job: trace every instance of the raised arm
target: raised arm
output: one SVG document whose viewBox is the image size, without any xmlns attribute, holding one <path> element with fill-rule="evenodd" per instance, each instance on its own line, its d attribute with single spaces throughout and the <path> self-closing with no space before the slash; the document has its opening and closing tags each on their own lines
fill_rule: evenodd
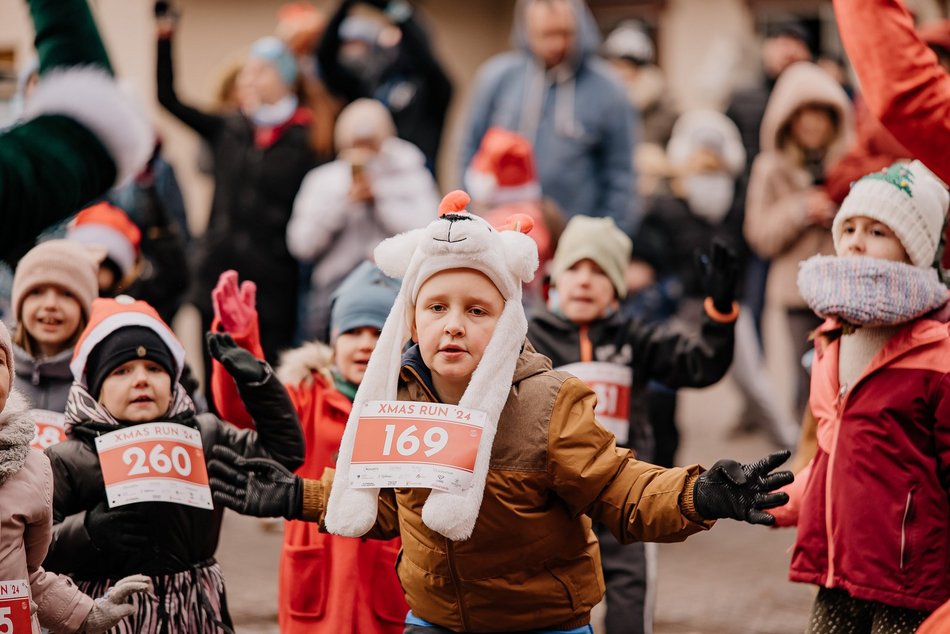
<svg viewBox="0 0 950 634">
<path fill-rule="evenodd" d="M 223 129 L 224 123 L 223 117 L 205 112 L 181 102 L 177 95 L 174 84 L 174 66 L 172 50 L 173 38 L 175 31 L 175 20 L 169 17 L 161 19 L 162 25 L 158 27 L 156 58 L 156 87 L 158 101 L 166 110 L 207 140 L 212 141 L 219 133 Z"/>
<path fill-rule="evenodd" d="M 913 18 L 900 0 L 834 0 L 834 8 L 840 34 L 849 58 L 859 79 L 863 96 L 870 110 L 906 148 L 945 181 L 950 181 L 950 157 L 944 149 L 950 142 L 950 77 L 938 63 L 936 55 L 915 33 Z"/>
<path fill-rule="evenodd" d="M 234 378 L 241 400 L 254 422 L 254 429 L 241 429 L 219 420 L 217 427 L 217 443 L 230 447 L 239 454 L 250 457 L 266 456 L 272 458 L 287 469 L 295 470 L 301 466 L 305 458 L 305 442 L 296 411 L 287 391 L 266 362 L 258 360 L 250 352 L 239 347 L 226 333 L 208 333 L 208 341 L 211 355 L 220 361 Z"/>
</svg>

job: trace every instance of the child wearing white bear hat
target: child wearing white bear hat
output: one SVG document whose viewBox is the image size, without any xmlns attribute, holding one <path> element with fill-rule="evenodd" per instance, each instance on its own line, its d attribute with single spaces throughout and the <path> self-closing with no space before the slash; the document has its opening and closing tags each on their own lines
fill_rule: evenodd
<svg viewBox="0 0 950 634">
<path fill-rule="evenodd" d="M 406 632 L 590 632 L 590 611 L 604 595 L 598 545 L 590 526 L 593 518 L 603 523 L 625 544 L 638 540 L 677 541 L 708 527 L 720 516 L 768 524 L 772 516 L 762 510 L 783 504 L 786 497 L 770 491 L 791 481 L 791 473 L 768 473 L 788 457 L 779 453 L 751 466 L 722 460 L 704 474 L 699 466 L 667 470 L 635 460 L 629 450 L 617 448 L 613 437 L 594 418 L 595 396 L 578 378 L 551 369 L 550 361 L 525 343 L 527 324 L 521 304 L 521 285 L 531 279 L 537 266 L 536 244 L 523 233 L 531 229 L 527 217 L 513 217 L 511 230 L 496 231 L 487 222 L 464 211 L 469 199 L 465 192 L 452 192 L 440 204 L 440 218 L 427 227 L 385 240 L 375 251 L 377 266 L 404 281 L 368 366 L 345 431 L 335 472 L 328 469 L 320 480 L 303 480 L 268 460 L 248 460 L 227 451 L 216 451 L 210 466 L 216 501 L 242 513 L 319 521 L 331 533 L 382 539 L 402 536 L 403 550 L 396 567 L 410 607 Z M 460 493 L 424 488 L 370 489 L 349 487 L 361 406 L 375 400 L 442 402 L 484 412 L 486 421 L 479 442 L 471 486 Z M 410 338 L 416 344 L 403 354 L 403 346 Z"/>
</svg>

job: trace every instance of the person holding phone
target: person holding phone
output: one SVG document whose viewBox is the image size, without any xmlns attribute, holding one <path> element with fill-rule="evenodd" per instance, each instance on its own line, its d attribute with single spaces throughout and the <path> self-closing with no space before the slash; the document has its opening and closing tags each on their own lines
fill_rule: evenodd
<svg viewBox="0 0 950 634">
<path fill-rule="evenodd" d="M 392 117 L 382 102 L 370 99 L 359 99 L 342 110 L 335 129 L 335 140 L 339 153 L 336 161 L 315 169 L 306 176 L 294 203 L 293 213 L 287 227 L 287 245 L 291 254 L 302 262 L 318 262 L 312 274 L 305 322 L 300 333 L 305 340 L 318 339 L 327 341 L 330 299 L 341 282 L 354 268 L 371 255 L 372 248 L 382 239 L 426 225 L 434 216 L 429 210 L 437 208 L 439 195 L 435 181 L 425 165 L 425 157 L 417 147 L 397 137 Z"/>
</svg>

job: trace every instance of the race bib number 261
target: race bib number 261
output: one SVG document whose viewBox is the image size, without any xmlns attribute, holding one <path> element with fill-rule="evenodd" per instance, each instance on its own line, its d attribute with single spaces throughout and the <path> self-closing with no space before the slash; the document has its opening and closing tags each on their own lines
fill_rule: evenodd
<svg viewBox="0 0 950 634">
<path fill-rule="evenodd" d="M 445 404 L 403 401 L 372 401 L 364 404 L 359 420 L 351 464 L 349 486 L 356 488 L 430 488 L 458 493 L 470 487 L 480 441 L 486 418 L 486 412 Z"/>
</svg>

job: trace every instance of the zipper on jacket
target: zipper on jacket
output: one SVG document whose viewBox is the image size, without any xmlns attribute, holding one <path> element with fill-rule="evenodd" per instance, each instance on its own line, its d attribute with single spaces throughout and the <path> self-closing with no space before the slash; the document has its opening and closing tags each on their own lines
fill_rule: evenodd
<svg viewBox="0 0 950 634">
<path fill-rule="evenodd" d="M 589 328 L 587 324 L 580 326 L 578 332 L 579 336 L 580 356 L 580 362 L 589 362 L 593 361 L 593 348 L 592 343 L 589 337 Z"/>
<path fill-rule="evenodd" d="M 453 544 L 451 540 L 445 537 L 445 545 L 450 575 L 455 591 L 459 607 L 459 615 L 462 625 L 463 631 L 469 631 L 470 627 L 464 606 L 462 592 L 460 586 L 460 581 L 456 571 Z"/>
<path fill-rule="evenodd" d="M 832 518 L 832 490 L 833 468 L 840 428 L 848 394 L 848 384 L 840 385 L 838 396 L 837 419 L 834 429 L 831 448 L 828 459 L 825 487 L 825 522 L 828 564 L 825 586 L 829 588 L 834 587 L 834 560 L 835 552 L 833 539 Z"/>
<path fill-rule="evenodd" d="M 907 541 L 906 536 L 907 530 L 907 526 L 912 506 L 912 499 L 913 489 L 908 491 L 901 526 L 900 557 L 900 569 L 903 570 L 905 565 L 905 560 Z"/>
</svg>

